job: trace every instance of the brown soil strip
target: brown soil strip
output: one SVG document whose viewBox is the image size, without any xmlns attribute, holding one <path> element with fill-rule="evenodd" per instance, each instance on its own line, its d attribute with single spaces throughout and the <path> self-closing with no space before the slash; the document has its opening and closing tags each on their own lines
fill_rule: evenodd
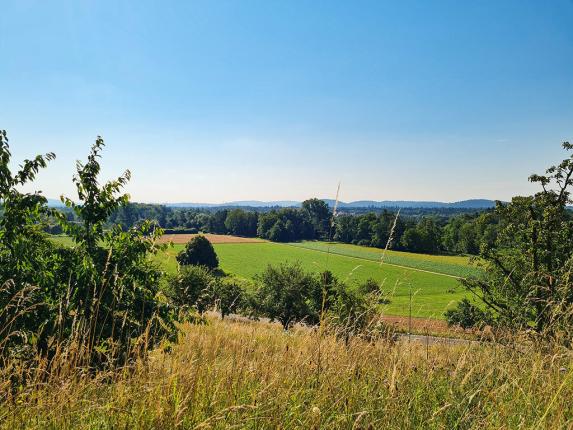
<svg viewBox="0 0 573 430">
<path fill-rule="evenodd" d="M 227 235 L 207 234 L 203 234 L 212 244 L 233 243 L 260 243 L 265 241 L 255 238 L 249 238 Z M 185 244 L 193 238 L 199 234 L 168 234 L 162 236 L 159 240 L 160 243 L 165 243 L 172 242 L 175 244 Z"/>
<path fill-rule="evenodd" d="M 460 328 L 450 327 L 448 326 L 446 321 L 442 320 L 422 318 L 413 318 L 411 320 L 411 331 L 415 333 L 423 333 L 447 335 L 467 335 L 472 332 Z M 383 316 L 382 319 L 385 323 L 392 326 L 399 331 L 408 331 L 410 327 L 410 322 L 408 317 L 400 316 Z"/>
</svg>

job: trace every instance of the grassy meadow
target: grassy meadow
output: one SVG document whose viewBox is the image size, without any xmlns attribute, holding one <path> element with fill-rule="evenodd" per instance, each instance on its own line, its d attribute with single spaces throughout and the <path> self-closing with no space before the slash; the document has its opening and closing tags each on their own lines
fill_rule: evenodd
<svg viewBox="0 0 573 430">
<path fill-rule="evenodd" d="M 380 260 L 383 250 L 353 245 L 312 241 L 284 244 L 271 242 L 249 243 L 217 243 L 213 245 L 219 258 L 221 268 L 226 272 L 245 279 L 251 279 L 264 270 L 267 265 L 298 261 L 305 270 L 314 271 L 330 270 L 338 277 L 351 285 L 359 283 L 371 278 L 381 283 L 390 300 L 383 310 L 386 315 L 407 316 L 410 311 L 410 291 L 412 295 L 412 316 L 417 317 L 442 319 L 444 311 L 451 307 L 468 294 L 459 284 L 455 276 L 466 276 L 477 271 L 470 264 L 469 257 L 453 256 L 439 256 L 393 251 L 387 251 L 384 260 L 386 264 L 381 264 Z M 176 255 L 184 248 L 184 244 L 175 244 L 155 257 L 159 264 L 169 273 L 174 273 L 177 269 Z M 71 245 L 70 239 L 65 236 L 53 236 L 54 240 L 63 245 Z"/>
<path fill-rule="evenodd" d="M 326 245 L 320 242 L 308 242 L 300 244 L 284 244 L 268 242 L 260 243 L 226 243 L 214 244 L 222 269 L 226 272 L 249 280 L 264 270 L 268 264 L 278 264 L 288 261 L 299 261 L 304 269 L 318 272 L 328 269 L 341 279 L 352 285 L 372 278 L 383 284 L 383 288 L 388 294 L 390 302 L 384 309 L 384 314 L 403 316 L 409 315 L 410 297 L 412 291 L 412 316 L 441 319 L 445 310 L 467 295 L 456 279 L 449 274 L 430 273 L 419 270 L 418 261 L 423 261 L 423 257 L 433 257 L 408 254 L 403 259 L 404 264 L 411 264 L 413 267 L 399 267 L 370 259 L 338 253 L 328 253 L 308 247 L 309 243 L 315 246 Z M 156 257 L 167 271 L 174 272 L 177 266 L 175 256 L 185 246 L 178 244 Z M 452 266 L 452 257 L 435 257 L 436 270 L 440 269 L 441 258 L 445 259 L 443 265 Z M 463 256 L 456 261 L 460 268 L 467 267 L 467 259 Z M 392 252 L 393 257 L 402 253 Z M 370 252 L 368 247 L 365 252 Z"/>
<path fill-rule="evenodd" d="M 394 265 L 407 267 L 444 274 L 460 277 L 465 277 L 479 274 L 480 270 L 471 264 L 470 257 L 464 256 L 456 256 L 432 255 L 390 250 L 385 251 L 382 249 L 341 243 L 333 242 L 309 241 L 301 241 L 290 245 L 302 248 L 315 250 L 340 255 L 380 262 L 383 254 L 384 256 L 384 263 Z"/>
<path fill-rule="evenodd" d="M 128 370 L 100 371 L 95 378 L 86 371 L 69 378 L 66 357 L 57 358 L 48 372 L 42 367 L 29 370 L 28 385 L 12 391 L 0 406 L 0 428 L 85 429 L 167 429 L 271 429 L 275 428 L 302 429 L 405 429 L 409 428 L 450 429 L 570 428 L 573 423 L 573 377 L 571 356 L 561 351 L 543 352 L 538 348 L 523 345 L 518 349 L 473 343 L 452 345 L 381 341 L 373 343 L 354 338 L 347 344 L 328 332 L 299 329 L 286 333 L 274 324 L 209 320 L 206 325 L 183 325 L 180 340 L 167 351 L 158 348 Z"/>
</svg>

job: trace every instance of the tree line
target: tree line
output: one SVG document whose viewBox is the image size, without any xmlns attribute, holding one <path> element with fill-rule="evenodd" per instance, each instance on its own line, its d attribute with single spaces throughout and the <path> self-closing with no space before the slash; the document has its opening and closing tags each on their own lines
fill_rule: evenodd
<svg viewBox="0 0 573 430">
<path fill-rule="evenodd" d="M 106 222 L 108 226 L 119 225 L 126 230 L 144 221 L 152 221 L 169 233 L 200 233 L 228 234 L 246 237 L 258 237 L 277 242 L 288 242 L 304 240 L 331 240 L 347 243 L 382 248 L 389 246 L 393 249 L 412 252 L 436 254 L 441 253 L 478 255 L 481 245 L 486 246 L 495 240 L 499 226 L 499 220 L 491 210 L 445 216 L 436 214 L 419 216 L 404 215 L 388 210 L 359 214 L 337 213 L 333 220 L 333 212 L 324 201 L 315 198 L 304 201 L 301 208 L 276 208 L 265 212 L 239 208 L 231 209 L 198 209 L 172 208 L 161 205 L 130 203 L 115 210 Z M 52 234 L 62 233 L 62 226 L 53 222 L 45 228 Z M 72 211 L 63 209 L 65 215 L 72 224 L 76 218 Z"/>
</svg>

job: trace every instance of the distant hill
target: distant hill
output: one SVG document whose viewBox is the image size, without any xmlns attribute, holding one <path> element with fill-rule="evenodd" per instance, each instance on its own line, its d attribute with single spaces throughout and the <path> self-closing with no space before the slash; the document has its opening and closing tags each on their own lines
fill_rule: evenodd
<svg viewBox="0 0 573 430">
<path fill-rule="evenodd" d="M 349 202 L 338 202 L 339 208 L 349 209 L 368 208 L 378 209 L 385 208 L 437 209 L 472 209 L 481 210 L 491 208 L 495 206 L 495 200 L 479 199 L 472 199 L 455 202 L 419 201 L 380 201 L 364 200 Z M 169 203 L 160 203 L 164 206 L 174 208 L 225 208 L 240 207 L 261 208 L 284 207 L 300 207 L 302 202 L 289 200 L 277 201 L 267 201 L 247 200 L 245 201 L 234 201 L 216 204 L 212 203 L 195 203 L 191 202 Z M 48 205 L 52 207 L 60 207 L 64 206 L 59 199 L 48 199 Z M 331 199 L 323 199 L 330 207 L 334 206 L 335 201 Z"/>
<path fill-rule="evenodd" d="M 339 207 L 344 208 L 442 208 L 465 209 L 486 209 L 495 207 L 495 200 L 479 199 L 471 199 L 457 202 L 418 201 L 372 201 L 366 200 L 350 202 L 349 203 L 343 202 L 338 203 Z M 335 200 L 323 199 L 330 207 L 334 206 Z"/>
<path fill-rule="evenodd" d="M 297 207 L 301 206 L 301 203 L 296 201 L 256 201 L 234 201 L 217 204 L 205 203 L 169 203 L 163 204 L 168 207 L 191 208 L 197 208 L 206 207 L 210 208 L 217 207 L 255 207 L 259 208 L 266 207 Z"/>
<path fill-rule="evenodd" d="M 421 201 L 377 201 L 365 200 L 349 202 L 338 202 L 339 207 L 348 209 L 357 208 L 441 208 L 464 209 L 486 209 L 495 207 L 495 201 L 484 199 L 472 199 L 455 202 Z M 234 201 L 219 204 L 197 203 L 169 203 L 165 206 L 172 207 L 181 207 L 194 208 L 207 207 L 211 208 L 216 207 L 255 207 L 259 208 L 266 207 L 300 207 L 302 202 L 294 201 Z M 335 202 L 333 199 L 323 199 L 329 206 L 333 207 Z"/>
</svg>

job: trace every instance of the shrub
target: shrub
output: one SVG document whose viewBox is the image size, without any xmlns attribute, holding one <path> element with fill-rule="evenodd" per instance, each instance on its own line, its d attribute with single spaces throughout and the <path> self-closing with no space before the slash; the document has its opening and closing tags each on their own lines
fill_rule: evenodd
<svg viewBox="0 0 573 430">
<path fill-rule="evenodd" d="M 217 279 L 206 266 L 202 266 L 189 265 L 181 267 L 178 273 L 170 278 L 168 284 L 168 295 L 171 301 L 178 310 L 180 314 L 187 314 L 194 309 L 201 314 L 205 312 L 212 303 L 213 291 Z"/>
<path fill-rule="evenodd" d="M 106 231 L 104 226 L 111 214 L 129 202 L 128 195 L 118 195 L 130 178 L 129 170 L 117 179 L 100 185 L 99 178 L 101 167 L 98 160 L 104 145 L 103 139 L 98 137 L 89 154 L 87 163 L 77 162 L 77 174 L 73 180 L 77 189 L 77 203 L 69 199 L 63 199 L 67 207 L 71 208 L 78 222 L 70 222 L 64 214 L 57 214 L 64 231 L 71 237 L 75 244 L 74 250 L 59 249 L 59 265 L 55 267 L 58 281 L 62 284 L 61 293 L 66 296 L 52 298 L 59 306 L 59 314 L 53 331 L 66 339 L 77 339 L 90 351 L 100 351 L 126 359 L 136 340 L 145 334 L 145 339 L 141 346 L 146 349 L 174 331 L 169 312 L 158 288 L 161 272 L 150 260 L 149 256 L 159 250 L 156 240 L 163 232 L 147 220 L 124 232 L 119 224 Z M 102 346 L 113 345 L 114 352 Z"/>
<path fill-rule="evenodd" d="M 320 273 L 318 281 L 315 283 L 314 288 L 311 292 L 312 296 L 312 304 L 315 311 L 318 315 L 329 310 L 341 289 L 345 288 L 345 285 L 330 271 L 327 270 Z"/>
<path fill-rule="evenodd" d="M 218 267 L 219 262 L 215 251 L 212 245 L 205 236 L 200 235 L 195 237 L 188 242 L 184 250 L 179 253 L 176 258 L 180 265 L 195 265 L 204 266 L 211 270 Z"/>
<path fill-rule="evenodd" d="M 146 349 L 173 332 L 170 315 L 158 289 L 160 271 L 150 262 L 149 255 L 157 250 L 155 240 L 162 232 L 146 223 L 125 232 L 118 226 L 104 232 L 104 224 L 111 213 L 128 202 L 127 195 L 117 195 L 129 179 L 129 171 L 115 181 L 99 185 L 99 154 L 105 143 L 98 137 L 85 164 L 77 163 L 77 174 L 73 179 L 78 192 L 77 204 L 69 199 L 63 199 L 79 221 L 72 223 L 63 213 L 46 208 L 46 199 L 38 194 L 22 194 L 16 187 L 34 179 L 38 170 L 46 165 L 46 161 L 53 158 L 53 154 L 26 161 L 17 175 L 12 175 L 8 166 L 10 156 L 5 132 L 0 132 L 0 197 L 3 202 L 4 213 L 0 224 L 0 325 L 4 339 L 0 344 L 0 354 L 8 352 L 12 355 L 29 356 L 33 345 L 41 356 L 50 356 L 57 350 L 73 345 L 78 353 L 76 364 L 100 364 L 117 360 L 125 361 L 135 348 Z M 42 231 L 42 219 L 51 214 L 75 243 L 74 249 L 59 248 L 50 242 Z"/>
<path fill-rule="evenodd" d="M 448 325 L 461 327 L 465 329 L 472 328 L 481 328 L 487 325 L 492 325 L 492 318 L 490 314 L 482 310 L 473 304 L 467 299 L 464 298 L 455 308 L 446 311 L 445 315 Z"/>
<path fill-rule="evenodd" d="M 48 212 L 46 199 L 38 193 L 21 193 L 20 186 L 33 181 L 39 170 L 46 167 L 48 162 L 56 157 L 50 153 L 24 162 L 18 171 L 14 173 L 10 170 L 11 158 L 6 131 L 0 129 L 0 200 L 2 204 L 2 214 L 0 221 L 0 356 L 17 351 L 19 355 L 33 353 L 33 346 L 29 341 L 43 324 L 50 318 L 50 306 L 44 298 L 47 286 L 52 281 L 50 271 L 51 255 L 54 246 L 47 241 L 42 231 L 42 219 Z"/>
<path fill-rule="evenodd" d="M 234 313 L 243 307 L 245 300 L 245 290 L 239 281 L 234 279 L 226 279 L 217 279 L 213 286 L 211 300 L 215 307 L 219 309 L 223 320 L 227 314 Z"/>
<path fill-rule="evenodd" d="M 381 285 L 374 279 L 371 278 L 361 283 L 357 286 L 359 293 L 365 296 L 369 296 L 380 304 L 389 304 L 390 301 L 384 291 L 381 290 Z"/>
<path fill-rule="evenodd" d="M 361 331 L 365 326 L 367 322 L 367 303 L 363 295 L 354 290 L 345 286 L 338 290 L 329 314 L 331 323 L 333 323 L 347 335 L 355 334 Z"/>
</svg>

